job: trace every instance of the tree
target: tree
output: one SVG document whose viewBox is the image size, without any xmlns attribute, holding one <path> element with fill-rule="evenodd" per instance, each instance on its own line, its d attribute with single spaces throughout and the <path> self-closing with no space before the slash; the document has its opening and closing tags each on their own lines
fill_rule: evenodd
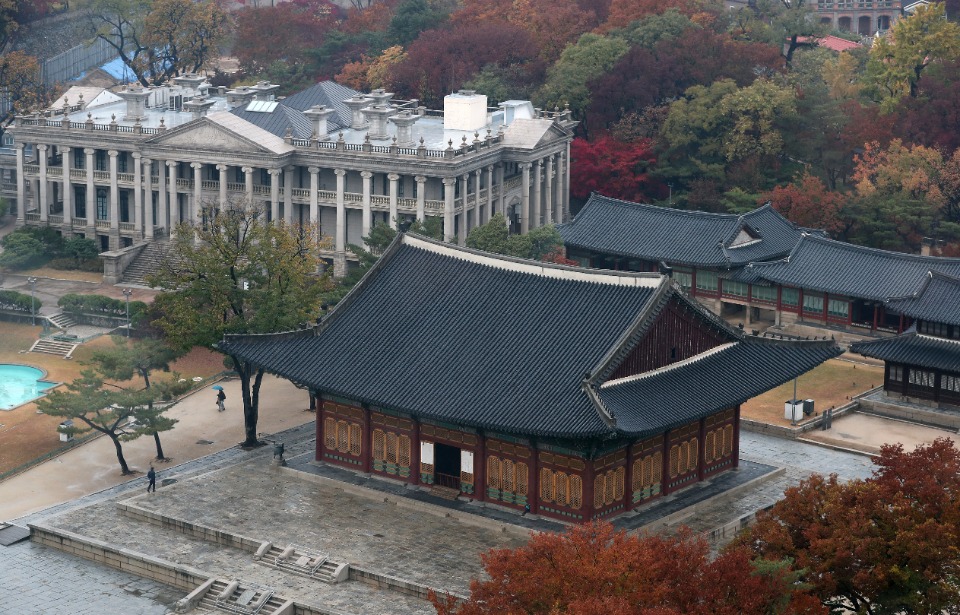
<svg viewBox="0 0 960 615">
<path fill-rule="evenodd" d="M 76 425 L 70 428 L 63 428 L 63 432 L 72 435 L 94 430 L 106 435 L 114 445 L 123 476 L 131 473 L 123 455 L 121 438 L 124 434 L 121 427 L 133 414 L 134 408 L 124 404 L 118 404 L 118 395 L 105 389 L 103 377 L 90 368 L 82 371 L 81 376 L 68 384 L 66 390 L 55 389 L 37 402 L 38 410 L 48 415 L 81 422 L 86 426 Z"/>
<path fill-rule="evenodd" d="M 319 297 L 329 280 L 318 276 L 317 233 L 310 227 L 288 226 L 280 222 L 267 222 L 262 211 L 248 208 L 245 203 L 232 202 L 218 208 L 204 207 L 205 225 L 180 227 L 172 246 L 173 259 L 165 262 L 148 281 L 164 291 L 154 301 L 161 316 L 153 323 L 165 332 L 167 342 L 178 352 L 198 345 L 212 347 L 226 334 L 268 333 L 293 330 L 319 315 Z M 260 387 L 264 373 L 263 368 L 228 354 L 230 365 L 239 375 L 244 409 L 245 447 L 258 446 L 257 429 Z"/>
<path fill-rule="evenodd" d="M 479 615 L 509 613 L 586 615 L 600 613 L 615 615 L 764 615 L 768 613 L 812 614 L 827 612 L 808 596 L 804 586 L 795 584 L 796 573 L 791 570 L 788 562 L 751 562 L 749 550 L 742 548 L 726 550 L 712 561 L 705 541 L 685 529 L 677 536 L 630 536 L 607 523 L 599 522 L 570 528 L 564 534 L 536 533 L 527 544 L 516 549 L 500 549 L 481 555 L 488 580 L 472 580 L 470 598 L 460 605 L 448 597 L 432 595 L 431 599 L 440 615 Z"/>
<path fill-rule="evenodd" d="M 937 148 L 945 152 L 950 152 L 960 148 L 960 132 L 955 128 L 960 122 L 960 60 L 938 63 L 929 68 L 919 86 L 919 95 L 915 98 L 907 97 L 901 100 L 894 113 L 889 114 L 895 118 L 895 131 L 904 141 Z"/>
<path fill-rule="evenodd" d="M 16 0 L 0 0 L 0 49 L 4 49 L 10 37 L 20 27 L 16 20 L 18 4 Z"/>
<path fill-rule="evenodd" d="M 868 79 L 878 92 L 878 98 L 886 110 L 891 110 L 904 95 L 915 99 L 919 93 L 919 86 L 922 74 L 932 62 L 960 60 L 960 25 L 946 20 L 943 3 L 918 6 L 914 13 L 899 20 L 893 25 L 888 36 L 878 38 L 871 49 L 868 67 Z"/>
<path fill-rule="evenodd" d="M 509 235 L 506 219 L 502 214 L 497 213 L 485 224 L 475 228 L 469 233 L 466 242 L 467 246 L 475 249 L 532 260 L 543 260 L 546 255 L 553 254 L 563 247 L 563 241 L 555 227 L 551 225 L 547 225 L 533 229 L 525 234 Z"/>
<path fill-rule="evenodd" d="M 766 5 L 770 8 L 771 34 L 775 37 L 774 41 L 783 45 L 783 55 L 789 65 L 792 61 L 794 54 L 801 45 L 808 44 L 809 39 L 821 37 L 829 33 L 829 26 L 819 22 L 818 16 L 811 8 L 809 0 L 781 0 Z"/>
<path fill-rule="evenodd" d="M 40 77 L 40 67 L 36 58 L 19 51 L 11 51 L 0 54 L 0 89 L 7 92 L 10 105 L 4 109 L 0 117 L 0 135 L 3 134 L 15 114 L 22 114 L 38 107 L 46 106 L 52 99 L 57 90 L 44 84 Z"/>
<path fill-rule="evenodd" d="M 845 200 L 842 194 L 829 191 L 819 178 L 805 173 L 794 183 L 783 186 L 778 186 L 763 196 L 762 200 L 772 202 L 774 208 L 795 224 L 805 227 L 825 230 L 835 236 L 842 235 L 846 229 L 846 224 L 842 216 L 842 210 Z"/>
<path fill-rule="evenodd" d="M 307 2 L 287 2 L 264 8 L 244 8 L 236 14 L 236 40 L 234 44 L 234 51 L 242 68 L 249 74 L 261 73 L 274 63 L 279 62 L 286 66 L 287 70 L 302 68 L 307 64 L 310 56 L 309 50 L 322 47 L 328 34 L 337 23 L 338 8 L 325 0 L 311 0 Z"/>
<path fill-rule="evenodd" d="M 617 141 L 612 136 L 602 135 L 590 141 L 580 138 L 574 139 L 571 146 L 571 197 L 586 199 L 594 190 L 611 197 L 634 201 L 644 201 L 654 197 L 661 189 L 660 185 L 654 182 L 648 172 L 656 163 L 649 138 L 627 143 Z"/>
<path fill-rule="evenodd" d="M 883 447 L 872 478 L 841 483 L 835 475 L 828 478 L 815 475 L 785 492 L 785 497 L 766 513 L 758 514 L 758 521 L 739 541 L 764 558 L 791 558 L 802 571 L 801 579 L 812 585 L 814 595 L 833 610 L 873 615 L 900 613 L 936 614 L 955 613 L 960 602 L 960 587 L 956 583 L 960 550 L 960 454 L 950 440 L 939 439 L 930 445 L 922 445 L 909 454 L 900 445 Z"/>
<path fill-rule="evenodd" d="M 74 263 L 77 268 L 85 261 L 97 258 L 100 252 L 96 242 L 91 239 L 74 236 L 64 240 L 62 251 L 66 257 L 73 259 Z"/>
<path fill-rule="evenodd" d="M 151 380 L 151 374 L 155 371 L 169 372 L 171 362 L 176 359 L 177 354 L 170 346 L 159 340 L 146 339 L 130 346 L 124 338 L 114 336 L 112 348 L 95 351 L 90 360 L 100 373 L 111 380 L 126 381 L 138 376 L 143 380 L 145 393 L 135 400 L 133 416 L 137 419 L 138 431 L 145 435 L 151 435 L 154 439 L 157 453 L 156 460 L 166 460 L 160 441 L 159 433 L 173 428 L 177 421 L 163 415 L 170 405 L 155 407 L 156 399 L 170 399 L 186 391 L 167 385 L 159 391 L 152 391 L 154 384 Z"/>
<path fill-rule="evenodd" d="M 408 45 L 418 38 L 423 32 L 438 28 L 447 18 L 447 13 L 427 0 L 404 0 L 397 7 L 387 29 L 388 36 L 394 44 L 402 46 Z"/>
<path fill-rule="evenodd" d="M 0 255 L 0 267 L 7 270 L 15 270 L 27 268 L 39 261 L 44 256 L 44 246 L 42 242 L 27 234 L 14 232 L 4 237 L 2 241 L 3 251 Z"/>
</svg>

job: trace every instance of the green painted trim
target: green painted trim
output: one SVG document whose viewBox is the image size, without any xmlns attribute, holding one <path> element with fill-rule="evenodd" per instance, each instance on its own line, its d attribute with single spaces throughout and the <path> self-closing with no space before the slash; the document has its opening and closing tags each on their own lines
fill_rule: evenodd
<svg viewBox="0 0 960 615">
<path fill-rule="evenodd" d="M 476 434 L 479 432 L 474 428 L 468 427 L 461 425 L 428 419 L 421 419 L 420 423 L 440 427 L 466 433 Z"/>
</svg>

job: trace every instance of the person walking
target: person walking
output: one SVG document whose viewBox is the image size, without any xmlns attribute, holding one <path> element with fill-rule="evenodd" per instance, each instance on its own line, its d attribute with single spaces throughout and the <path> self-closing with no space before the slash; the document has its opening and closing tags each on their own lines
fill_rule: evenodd
<svg viewBox="0 0 960 615">
<path fill-rule="evenodd" d="M 152 487 L 153 492 L 157 491 L 156 490 L 156 473 L 153 466 L 151 465 L 149 470 L 147 474 L 147 477 L 149 481 L 147 489 L 148 494 L 150 492 Z"/>
<path fill-rule="evenodd" d="M 217 395 L 217 405 L 220 412 L 226 411 L 225 410 L 224 402 L 226 397 L 223 389 L 219 389 Z"/>
</svg>

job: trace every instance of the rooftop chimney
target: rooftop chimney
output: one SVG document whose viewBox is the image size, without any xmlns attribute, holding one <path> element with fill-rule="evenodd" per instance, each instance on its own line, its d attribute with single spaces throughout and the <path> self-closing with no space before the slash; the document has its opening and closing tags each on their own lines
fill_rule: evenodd
<svg viewBox="0 0 960 615">
<path fill-rule="evenodd" d="M 235 106 L 243 105 L 252 100 L 256 93 L 255 91 L 245 86 L 241 86 L 227 91 L 226 94 L 228 104 Z"/>
<path fill-rule="evenodd" d="M 444 96 L 444 130 L 476 131 L 486 126 L 487 122 L 487 96 L 478 94 L 472 90 L 460 90 L 458 93 Z"/>
<path fill-rule="evenodd" d="M 356 96 L 342 101 L 347 107 L 351 109 L 352 115 L 351 129 L 356 130 L 366 129 L 368 125 L 362 109 L 371 105 L 372 100 L 361 95 Z"/>
<path fill-rule="evenodd" d="M 411 113 L 409 110 L 405 110 L 388 119 L 397 126 L 397 145 L 401 147 L 411 147 L 415 145 L 413 137 L 412 125 L 421 117 L 415 113 Z"/>
<path fill-rule="evenodd" d="M 182 104 L 184 109 L 189 111 L 193 114 L 193 119 L 198 119 L 205 116 L 210 108 L 215 104 L 215 101 L 204 97 L 196 97 Z"/>
<path fill-rule="evenodd" d="M 317 105 L 303 112 L 305 116 L 313 122 L 314 130 L 317 140 L 325 141 L 330 139 L 328 132 L 328 118 L 334 113 L 334 109 L 329 109 L 321 105 Z"/>
<path fill-rule="evenodd" d="M 279 90 L 279 85 L 272 84 L 268 81 L 259 81 L 256 85 L 249 88 L 255 92 L 255 100 L 266 101 L 273 101 L 275 97 L 275 93 Z"/>
<path fill-rule="evenodd" d="M 145 107 L 147 98 L 150 96 L 150 91 L 138 86 L 132 88 L 124 89 L 116 94 L 126 101 L 126 113 L 122 120 L 129 121 L 144 120 L 146 117 Z"/>
</svg>

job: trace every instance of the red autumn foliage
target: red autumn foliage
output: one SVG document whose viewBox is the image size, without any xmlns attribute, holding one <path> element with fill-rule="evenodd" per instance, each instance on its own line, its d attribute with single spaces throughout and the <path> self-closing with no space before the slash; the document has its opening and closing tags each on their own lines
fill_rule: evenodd
<svg viewBox="0 0 960 615">
<path fill-rule="evenodd" d="M 919 97 L 906 97 L 902 100 L 898 109 L 890 115 L 896 118 L 895 133 L 906 141 L 931 147 L 937 147 L 945 151 L 952 151 L 960 147 L 960 132 L 956 128 L 960 123 L 960 61 L 936 63 L 921 81 Z"/>
<path fill-rule="evenodd" d="M 574 260 L 567 258 L 565 254 L 565 249 L 563 246 L 559 246 L 554 249 L 543 256 L 541 261 L 556 264 L 572 266 L 578 266 L 581 264 Z"/>
<path fill-rule="evenodd" d="M 598 29 L 601 33 L 627 27 L 633 22 L 655 14 L 660 14 L 671 8 L 676 8 L 683 14 L 690 16 L 702 10 L 703 4 L 695 0 L 611 0 L 606 20 Z"/>
<path fill-rule="evenodd" d="M 274 62 L 281 61 L 289 65 L 303 64 L 307 57 L 306 50 L 314 48 L 323 40 L 324 34 L 336 25 L 340 10 L 337 6 L 326 0 L 296 0 L 269 7 L 241 9 L 236 15 L 236 40 L 234 49 L 241 66 L 249 73 L 254 74 L 261 71 Z"/>
<path fill-rule="evenodd" d="M 824 230 L 832 234 L 839 234 L 844 228 L 845 224 L 841 212 L 845 199 L 840 193 L 829 191 L 823 182 L 815 176 L 805 174 L 797 183 L 780 186 L 763 195 L 762 200 L 772 202 L 774 208 L 792 222 L 798 226 Z"/>
<path fill-rule="evenodd" d="M 785 498 L 759 517 L 756 525 L 739 542 L 765 557 L 794 559 L 796 567 L 803 570 L 803 579 L 814 586 L 814 593 L 827 605 L 863 613 L 920 613 L 933 614 L 955 612 L 960 599 L 956 578 L 960 553 L 960 451 L 945 437 L 906 454 L 900 444 L 883 446 L 873 478 L 842 483 L 834 475 L 828 478 L 815 475 L 785 492 Z"/>
<path fill-rule="evenodd" d="M 643 201 L 654 197 L 660 189 L 650 177 L 648 171 L 656 163 L 650 139 L 644 139 L 634 142 L 621 142 L 608 135 L 604 134 L 590 141 L 580 138 L 574 139 L 571 146 L 571 195 L 576 198 L 588 198 L 591 192 L 597 192 L 611 197 L 634 201 Z"/>
<path fill-rule="evenodd" d="M 600 522 L 572 528 L 563 534 L 544 533 L 535 535 L 528 544 L 517 549 L 494 550 L 481 557 L 490 580 L 472 582 L 470 599 L 460 606 L 441 597 L 431 597 L 440 615 L 570 614 L 576 615 L 759 615 L 774 612 L 789 614 L 826 614 L 825 608 L 792 584 L 792 573 L 784 566 L 756 569 L 746 548 L 730 549 L 711 561 L 708 544 L 685 530 L 675 537 L 654 536 L 636 537 L 617 531 L 608 523 Z"/>
</svg>

